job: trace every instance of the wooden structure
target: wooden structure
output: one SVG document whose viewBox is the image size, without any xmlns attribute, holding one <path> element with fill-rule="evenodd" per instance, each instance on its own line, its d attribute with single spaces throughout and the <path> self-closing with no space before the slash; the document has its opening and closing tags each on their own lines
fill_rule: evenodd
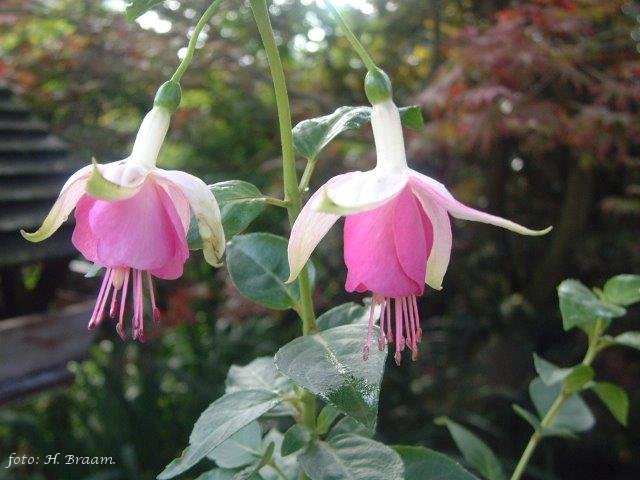
<svg viewBox="0 0 640 480">
<path fill-rule="evenodd" d="M 65 143 L 49 133 L 46 124 L 36 119 L 6 86 L 0 85 L 0 402 L 31 390 L 40 389 L 66 376 L 66 361 L 80 356 L 85 352 L 91 339 L 84 327 L 88 305 L 72 306 L 70 312 L 63 309 L 49 313 L 57 290 L 67 277 L 69 260 L 76 255 L 70 240 L 72 225 L 67 224 L 46 242 L 33 244 L 23 239 L 19 233 L 20 229 L 34 230 L 39 226 L 55 200 L 66 178 L 81 166 L 81 162 L 71 159 Z M 25 286 L 25 274 L 31 271 L 40 277 L 35 285 Z M 74 333 L 79 327 L 83 340 L 79 340 Z"/>
</svg>

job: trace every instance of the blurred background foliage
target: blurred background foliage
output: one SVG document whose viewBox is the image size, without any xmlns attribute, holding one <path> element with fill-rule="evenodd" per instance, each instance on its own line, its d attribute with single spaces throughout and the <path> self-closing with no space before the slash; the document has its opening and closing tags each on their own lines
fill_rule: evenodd
<svg viewBox="0 0 640 480">
<path fill-rule="evenodd" d="M 595 286 L 614 274 L 640 270 L 640 4 L 624 0 L 467 1 L 463 0 L 343 0 L 342 6 L 374 57 L 393 78 L 397 103 L 423 105 L 427 126 L 424 131 L 407 133 L 411 164 L 451 186 L 461 200 L 536 228 L 554 224 L 552 235 L 538 239 L 523 238 L 477 224 L 457 222 L 453 260 L 442 292 L 429 292 L 421 301 L 425 348 L 418 361 L 387 370 L 383 386 L 379 435 L 388 443 L 417 443 L 444 451 L 455 451 L 445 431 L 431 421 L 445 414 L 470 425 L 501 453 L 507 465 L 516 462 L 530 430 L 510 409 L 514 400 L 526 405 L 526 386 L 533 376 L 532 351 L 563 365 L 577 360 L 583 352 L 581 333 L 562 334 L 554 288 L 562 278 L 573 277 Z M 228 365 L 271 353 L 297 334 L 298 326 L 292 313 L 271 314 L 239 297 L 224 270 L 213 272 L 196 254 L 181 282 L 161 286 L 166 323 L 146 345 L 122 344 L 111 330 L 104 332 L 86 361 L 71 365 L 76 383 L 0 410 L 0 461 L 12 452 L 44 456 L 58 451 L 83 456 L 114 456 L 116 467 L 30 467 L 0 472 L 0 478 L 152 479 L 179 451 L 200 411 L 221 393 Z M 201 0 L 168 0 L 133 24 L 122 16 L 123 0 L 4 1 L 0 7 L 0 75 L 72 146 L 75 157 L 108 161 L 126 156 L 134 132 L 157 87 L 171 74 L 191 28 L 208 3 Z M 192 171 L 210 182 L 235 178 L 251 181 L 274 196 L 281 190 L 274 101 L 266 64 L 247 2 L 230 0 L 214 18 L 183 82 L 183 108 L 176 114 L 160 164 Z M 287 71 L 295 121 L 330 112 L 342 105 L 364 104 L 362 66 L 320 4 L 312 0 L 275 0 L 270 7 Z M 636 351 L 604 352 L 599 370 L 630 392 L 631 404 L 630 428 L 623 430 L 595 403 L 598 425 L 580 441 L 549 440 L 538 450 L 532 479 L 631 479 L 640 477 L 640 357 Z M 344 168 L 369 168 L 373 161 L 370 132 L 362 129 L 331 145 L 321 158 L 312 188 Z M 346 299 L 340 233 L 335 231 L 319 249 L 317 302 L 320 312 Z M 281 213 L 270 210 L 250 228 L 282 233 L 287 226 Z M 637 308 L 628 317 L 626 329 L 639 320 Z"/>
</svg>

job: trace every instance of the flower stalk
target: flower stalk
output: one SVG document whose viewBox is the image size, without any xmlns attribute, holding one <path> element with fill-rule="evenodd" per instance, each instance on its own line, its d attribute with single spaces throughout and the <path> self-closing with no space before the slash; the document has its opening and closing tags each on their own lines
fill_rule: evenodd
<svg viewBox="0 0 640 480">
<path fill-rule="evenodd" d="M 193 58 L 198 40 L 200 34 L 215 12 L 223 0 L 214 0 L 210 6 L 205 11 L 197 23 L 191 36 L 187 48 L 187 52 L 169 81 L 179 83 L 183 75 L 188 68 Z"/>
</svg>

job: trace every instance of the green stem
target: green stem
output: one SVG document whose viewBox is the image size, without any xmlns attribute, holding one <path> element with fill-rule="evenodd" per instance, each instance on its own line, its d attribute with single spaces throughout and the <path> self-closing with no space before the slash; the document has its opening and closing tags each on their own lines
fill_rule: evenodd
<svg viewBox="0 0 640 480">
<path fill-rule="evenodd" d="M 317 159 L 313 158 L 307 160 L 307 164 L 303 173 L 299 186 L 299 191 L 302 193 L 308 189 L 311 178 L 315 169 L 317 163 Z"/>
<path fill-rule="evenodd" d="M 365 48 L 355 35 L 338 9 L 333 4 L 331 0 L 323 0 L 333 15 L 335 19 L 340 25 L 350 43 L 368 70 L 373 71 L 377 70 L 377 66 Z"/>
<path fill-rule="evenodd" d="M 252 10 L 265 50 L 271 71 L 276 100 L 282 148 L 284 195 L 291 226 L 300 212 L 302 204 L 295 163 L 295 156 L 293 140 L 291 114 L 283 66 L 277 46 L 269 16 L 266 0 L 250 0 Z M 316 330 L 315 317 L 310 280 L 307 266 L 301 272 L 298 279 L 300 290 L 300 313 L 303 335 L 311 334 Z M 304 424 L 313 431 L 315 430 L 315 413 L 316 409 L 315 398 L 311 393 L 304 391 L 300 396 L 302 404 L 302 416 Z"/>
<path fill-rule="evenodd" d="M 171 81 L 180 82 L 181 78 L 189 66 L 193 58 L 198 38 L 204 27 L 209 21 L 219 5 L 224 0 L 214 0 L 212 4 L 208 7 L 199 20 L 196 25 L 189 41 L 186 54 L 171 78 Z"/>
<path fill-rule="evenodd" d="M 535 431 L 530 438 L 516 467 L 511 477 L 511 480 L 519 480 L 523 474 L 534 452 L 542 438 L 542 431 L 552 425 L 559 411 L 564 404 L 574 393 L 570 392 L 563 388 L 541 421 L 540 428 Z M 590 366 L 599 350 L 599 341 L 604 329 L 603 320 L 597 320 L 593 331 L 589 338 L 589 346 L 581 365 Z"/>
</svg>

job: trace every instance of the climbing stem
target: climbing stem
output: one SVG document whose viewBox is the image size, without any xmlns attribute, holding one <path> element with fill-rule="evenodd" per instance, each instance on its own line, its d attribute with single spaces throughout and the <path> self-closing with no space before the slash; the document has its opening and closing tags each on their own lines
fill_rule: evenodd
<svg viewBox="0 0 640 480">
<path fill-rule="evenodd" d="M 189 66 L 193 58 L 199 36 L 202 31 L 223 0 L 214 0 L 210 6 L 205 11 L 197 23 L 191 36 L 187 48 L 187 52 L 170 80 L 179 83 L 182 76 Z"/>
<path fill-rule="evenodd" d="M 290 106 L 283 67 L 268 12 L 266 0 L 250 0 L 252 10 L 262 41 L 271 70 L 271 75 L 274 87 L 281 139 L 283 168 L 284 200 L 287 204 L 288 217 L 292 226 L 301 209 L 301 194 L 298 188 L 298 181 L 295 163 Z M 302 322 L 302 334 L 307 335 L 313 333 L 316 329 L 314 309 L 308 268 L 304 267 L 298 278 L 300 293 L 300 307 L 299 312 Z M 316 419 L 316 404 L 315 397 L 307 391 L 302 391 L 299 396 L 302 403 L 302 422 L 314 432 Z"/>
<path fill-rule="evenodd" d="M 541 440 L 543 431 L 553 425 L 558 413 L 564 404 L 575 392 L 570 392 L 564 387 L 560 392 L 547 412 L 541 421 L 540 426 L 531 436 L 515 469 L 510 480 L 519 480 L 522 476 L 534 452 Z M 599 350 L 600 338 L 604 329 L 604 323 L 601 319 L 597 320 L 593 330 L 589 335 L 589 346 L 581 365 L 590 366 Z"/>
</svg>

